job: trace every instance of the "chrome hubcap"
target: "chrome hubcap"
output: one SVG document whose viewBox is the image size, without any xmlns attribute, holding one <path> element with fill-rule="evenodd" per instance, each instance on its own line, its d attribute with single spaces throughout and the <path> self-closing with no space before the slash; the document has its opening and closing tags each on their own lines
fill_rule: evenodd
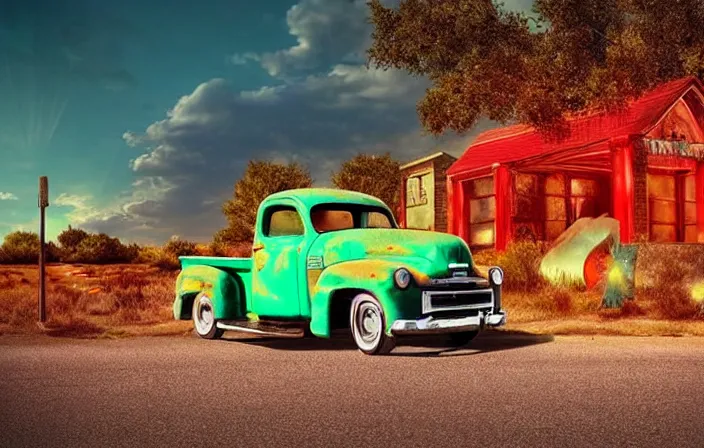
<svg viewBox="0 0 704 448">
<path fill-rule="evenodd" d="M 376 306 L 370 303 L 364 303 L 360 305 L 358 312 L 357 326 L 359 337 L 366 345 L 373 346 L 379 338 L 381 334 L 381 317 Z"/>
<path fill-rule="evenodd" d="M 196 321 L 195 323 L 199 333 L 203 334 L 207 334 L 211 330 L 214 320 L 214 314 L 210 305 L 207 303 L 200 302 L 198 307 L 196 315 Z"/>
</svg>

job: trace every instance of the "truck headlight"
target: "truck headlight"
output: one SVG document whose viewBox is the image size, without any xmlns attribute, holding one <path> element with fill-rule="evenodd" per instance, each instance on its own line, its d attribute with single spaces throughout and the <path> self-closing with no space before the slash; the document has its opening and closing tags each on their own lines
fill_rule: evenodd
<svg viewBox="0 0 704 448">
<path fill-rule="evenodd" d="M 489 275 L 493 283 L 498 286 L 502 284 L 503 282 L 503 272 L 499 267 L 495 267 L 490 270 Z"/>
<path fill-rule="evenodd" d="M 400 268 L 395 271 L 394 276 L 394 281 L 397 287 L 401 289 L 405 289 L 409 286 L 411 279 L 411 274 L 406 268 Z"/>
</svg>

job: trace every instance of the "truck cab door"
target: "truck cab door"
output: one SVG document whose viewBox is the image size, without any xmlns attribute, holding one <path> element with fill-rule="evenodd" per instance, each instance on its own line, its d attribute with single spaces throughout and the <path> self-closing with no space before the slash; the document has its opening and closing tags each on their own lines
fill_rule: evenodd
<svg viewBox="0 0 704 448">
<path fill-rule="evenodd" d="M 292 201 L 283 200 L 264 208 L 258 221 L 253 247 L 252 292 L 252 311 L 260 317 L 283 318 L 295 318 L 300 316 L 300 309 L 298 275 L 300 267 L 298 247 L 305 238 L 305 229 L 301 213 Z"/>
</svg>

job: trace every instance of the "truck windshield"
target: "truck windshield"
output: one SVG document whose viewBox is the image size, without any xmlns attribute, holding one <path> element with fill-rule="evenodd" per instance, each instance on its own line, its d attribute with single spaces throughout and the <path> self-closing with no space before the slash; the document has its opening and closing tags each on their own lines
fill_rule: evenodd
<svg viewBox="0 0 704 448">
<path fill-rule="evenodd" d="M 316 231 L 321 233 L 348 229 L 363 228 L 396 228 L 395 223 L 388 210 L 380 207 L 358 205 L 336 204 L 320 204 L 312 208 L 310 214 L 312 223 Z"/>
</svg>

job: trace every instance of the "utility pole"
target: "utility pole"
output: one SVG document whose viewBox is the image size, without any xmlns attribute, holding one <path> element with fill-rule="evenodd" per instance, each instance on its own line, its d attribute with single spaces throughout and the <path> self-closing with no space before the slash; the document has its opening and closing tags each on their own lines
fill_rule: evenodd
<svg viewBox="0 0 704 448">
<path fill-rule="evenodd" d="M 40 238 L 39 267 L 39 319 L 41 323 L 46 322 L 45 281 L 45 258 L 46 253 L 45 244 L 45 208 L 49 206 L 48 195 L 48 178 L 42 175 L 39 179 L 39 191 L 38 204 L 40 211 L 40 230 L 39 234 Z"/>
</svg>

